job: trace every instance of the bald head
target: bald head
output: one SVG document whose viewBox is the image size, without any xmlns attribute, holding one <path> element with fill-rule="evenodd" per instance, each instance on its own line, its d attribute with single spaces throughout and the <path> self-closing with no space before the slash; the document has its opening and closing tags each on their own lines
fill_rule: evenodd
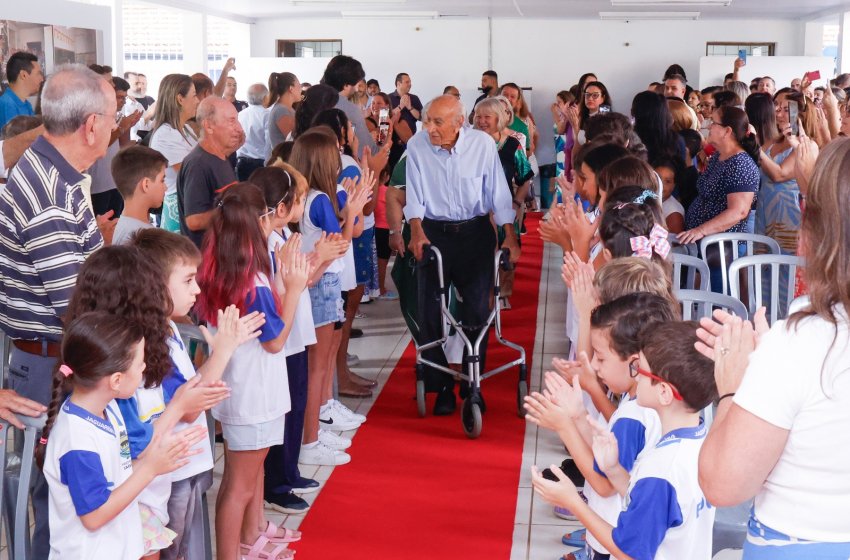
<svg viewBox="0 0 850 560">
<path fill-rule="evenodd" d="M 244 140 L 243 130 L 239 122 L 236 109 L 231 102 L 216 96 L 209 96 L 200 103 L 197 110 L 196 118 L 202 129 L 200 141 L 208 151 L 226 156 L 236 150 Z"/>
<path fill-rule="evenodd" d="M 212 123 L 220 114 L 222 117 L 229 107 L 235 115 L 236 110 L 231 103 L 224 99 L 216 96 L 207 96 L 198 106 L 196 116 L 196 120 L 204 129 L 208 123 Z"/>
<path fill-rule="evenodd" d="M 433 145 L 450 146 L 456 141 L 460 130 L 463 125 L 465 112 L 462 104 L 459 99 L 451 95 L 443 95 L 434 99 L 425 107 L 423 124 L 429 135 L 430 140 Z"/>
</svg>

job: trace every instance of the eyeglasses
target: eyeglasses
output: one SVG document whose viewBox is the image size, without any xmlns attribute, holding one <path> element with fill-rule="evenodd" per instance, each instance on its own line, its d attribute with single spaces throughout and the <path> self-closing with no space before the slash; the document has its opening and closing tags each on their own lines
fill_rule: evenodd
<svg viewBox="0 0 850 560">
<path fill-rule="evenodd" d="M 112 125 L 111 130 L 115 130 L 118 126 L 122 117 L 119 114 L 111 115 L 105 113 L 97 112 L 92 113 L 92 115 L 99 116 L 107 118 L 111 116 L 113 118 L 111 119 Z"/>
<path fill-rule="evenodd" d="M 584 95 L 585 99 L 591 99 L 596 100 L 594 99 L 599 99 L 603 95 L 599 92 L 585 92 Z"/>
<path fill-rule="evenodd" d="M 703 109 L 714 109 L 715 107 L 715 105 L 710 103 L 699 103 L 698 106 L 698 108 Z"/>
<path fill-rule="evenodd" d="M 668 381 L 646 370 L 644 370 L 638 366 L 638 360 L 636 359 L 631 361 L 629 365 L 630 376 L 635 379 L 638 375 L 642 375 L 659 382 L 666 383 L 670 388 L 675 399 L 681 401 L 683 400 L 682 396 L 675 387 L 675 386 Z"/>
</svg>

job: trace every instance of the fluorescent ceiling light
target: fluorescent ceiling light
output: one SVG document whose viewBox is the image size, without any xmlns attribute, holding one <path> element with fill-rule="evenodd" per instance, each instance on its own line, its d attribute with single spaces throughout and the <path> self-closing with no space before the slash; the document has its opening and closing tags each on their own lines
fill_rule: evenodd
<svg viewBox="0 0 850 560">
<path fill-rule="evenodd" d="M 405 4 L 407 0 L 355 0 L 351 1 L 341 0 L 293 0 L 293 5 L 301 5 L 303 6 L 321 4 L 334 4 L 338 5 L 342 4 L 347 5 L 355 4 L 359 5 L 378 4 Z"/>
<path fill-rule="evenodd" d="M 436 11 L 341 11 L 342 18 L 351 19 L 436 19 L 440 17 L 440 13 Z"/>
<path fill-rule="evenodd" d="M 605 20 L 627 21 L 646 20 L 697 20 L 700 16 L 701 12 L 599 12 L 600 19 Z"/>
<path fill-rule="evenodd" d="M 718 6 L 727 7 L 731 5 L 732 0 L 611 0 L 612 6 L 627 6 L 631 7 L 638 6 L 667 6 L 671 7 L 684 6 Z"/>
</svg>

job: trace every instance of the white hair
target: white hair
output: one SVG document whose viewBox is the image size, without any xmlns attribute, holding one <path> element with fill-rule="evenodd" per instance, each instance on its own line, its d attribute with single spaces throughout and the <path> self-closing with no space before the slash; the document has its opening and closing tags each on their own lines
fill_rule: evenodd
<svg viewBox="0 0 850 560">
<path fill-rule="evenodd" d="M 513 112 L 509 101 L 505 98 L 501 96 L 486 98 L 477 103 L 474 109 L 475 113 L 483 112 L 495 115 L 497 119 L 496 124 L 496 128 L 500 131 L 507 127 L 513 121 Z"/>
<path fill-rule="evenodd" d="M 455 97 L 446 94 L 437 97 L 428 102 L 424 107 L 421 113 L 421 117 L 423 122 L 427 120 L 427 116 L 430 108 L 433 102 L 443 97 L 447 97 L 454 101 L 456 109 L 455 116 L 463 123 L 465 119 L 466 112 L 463 103 Z"/>
<path fill-rule="evenodd" d="M 69 64 L 61 66 L 46 80 L 41 97 L 41 108 L 44 125 L 47 132 L 57 136 L 65 136 L 77 131 L 91 114 L 105 114 L 109 109 L 110 99 L 114 100 L 114 94 L 109 96 L 102 86 L 105 82 L 104 78 L 82 64 Z M 114 118 L 111 114 L 105 118 Z"/>
<path fill-rule="evenodd" d="M 263 105 L 265 98 L 269 92 L 266 86 L 260 83 L 255 83 L 248 88 L 247 97 L 249 105 Z"/>
</svg>

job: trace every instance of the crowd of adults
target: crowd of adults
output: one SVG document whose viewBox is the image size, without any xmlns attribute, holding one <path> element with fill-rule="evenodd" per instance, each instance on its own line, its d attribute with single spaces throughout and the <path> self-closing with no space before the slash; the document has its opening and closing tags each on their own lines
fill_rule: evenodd
<svg viewBox="0 0 850 560">
<path fill-rule="evenodd" d="M 17 52 L 6 64 L 9 86 L 0 98 L 1 166 L 9 177 L 0 197 L 0 327 L 12 341 L 8 387 L 0 390 L 0 418 L 18 426 L 16 414 L 39 415 L 48 403 L 67 309 L 82 263 L 112 239 L 125 205 L 112 177 L 113 161 L 123 148 L 138 143 L 152 147 L 166 158 L 164 204 L 151 210 L 149 224 L 185 235 L 200 248 L 223 189 L 279 158 L 286 160 L 293 140 L 315 125 L 327 125 L 339 139 L 342 172 L 353 165 L 380 178 L 384 218 L 370 237 L 355 239 L 369 264 L 349 294 L 337 363 L 339 394 L 354 397 L 372 396 L 372 382 L 351 371 L 347 343 L 361 298 L 393 298 L 379 273 L 395 250 L 399 259 L 421 259 L 427 245 L 441 249 L 445 278 L 462 296 L 459 314 L 471 336 L 475 336 L 492 308 L 492 251 L 503 246 L 517 262 L 525 212 L 537 203 L 533 190 L 541 131 L 519 85 L 504 81 L 491 69 L 481 75 L 481 94 L 467 115 L 452 84 L 426 105 L 412 92 L 412 76 L 400 72 L 389 95 L 350 56 L 332 58 L 322 83 L 310 86 L 289 72 L 271 73 L 267 84 L 250 84 L 241 102 L 230 58 L 216 84 L 205 74 L 163 76 L 156 100 L 147 95 L 145 75 L 129 72 L 116 78 L 109 67 L 62 66 L 46 80 L 36 56 Z M 699 478 L 706 497 L 713 505 L 730 505 L 756 498 L 751 530 L 761 531 L 762 540 L 749 539 L 748 557 L 761 558 L 779 548 L 805 557 L 805 546 L 827 558 L 847 557 L 850 535 L 845 528 L 850 500 L 847 413 L 848 387 L 841 373 L 848 359 L 850 163 L 849 73 L 818 85 L 805 76 L 781 88 L 767 75 L 741 81 L 748 67 L 739 59 L 722 85 L 693 90 L 682 67 L 674 64 L 633 99 L 628 114 L 619 113 L 601 75 L 587 73 L 552 102 L 553 130 L 559 179 L 540 198 L 551 199 L 550 218 L 541 225 L 541 237 L 601 269 L 607 261 L 637 252 L 633 244 L 621 255 L 610 244 L 609 214 L 638 198 L 619 200 L 630 187 L 659 198 L 659 222 L 686 246 L 719 232 L 754 232 L 776 239 L 784 253 L 806 256 L 805 289 L 811 299 L 804 309 L 769 330 L 758 317 L 754 325 L 723 314 L 701 325 L 702 350 L 716 361 L 717 392 L 724 396 L 700 456 Z M 425 389 L 438 393 L 434 414 L 451 414 L 455 409 L 454 377 L 435 371 L 429 371 Z M 416 322 L 421 342 L 436 337 L 442 328 L 438 307 L 430 306 Z M 40 477 L 33 492 L 37 535 L 45 534 L 47 487 Z M 437 347 L 426 353 L 436 363 L 462 363 Z M 34 539 L 33 557 L 47 557 L 48 540 Z M 511 281 L 505 277 L 501 307 L 510 309 Z M 566 331 L 573 345 L 582 346 L 578 326 Z M 429 279 L 420 289 L 433 297 L 438 287 Z M 27 99 L 38 94 L 37 111 Z M 830 557 L 821 544 L 839 552 Z"/>
</svg>

